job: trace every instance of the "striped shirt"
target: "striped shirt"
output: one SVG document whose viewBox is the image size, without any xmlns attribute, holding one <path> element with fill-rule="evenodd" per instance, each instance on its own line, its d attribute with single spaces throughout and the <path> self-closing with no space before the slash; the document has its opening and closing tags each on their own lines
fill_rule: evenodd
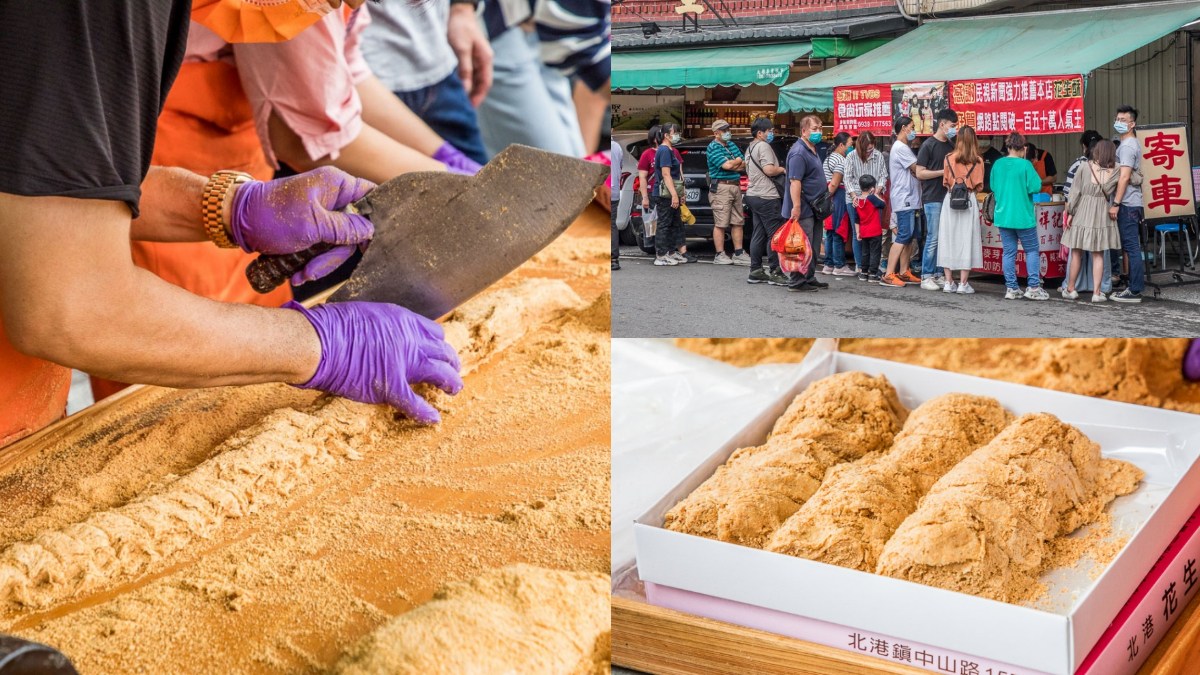
<svg viewBox="0 0 1200 675">
<path fill-rule="evenodd" d="M 842 173 L 844 178 L 846 157 L 841 153 L 831 152 L 826 159 L 823 166 L 827 183 L 832 182 L 834 173 Z"/>
<path fill-rule="evenodd" d="M 888 179 L 888 168 L 883 153 L 878 150 L 873 150 L 867 161 L 863 164 L 856 149 L 846 159 L 843 183 L 846 187 L 846 203 L 852 203 L 851 194 L 855 193 L 862 194 L 859 184 L 859 178 L 864 175 L 872 175 L 876 180 L 877 193 L 885 193 Z"/>
<path fill-rule="evenodd" d="M 707 158 L 709 177 L 715 180 L 740 180 L 740 172 L 721 168 L 723 164 L 732 159 L 743 158 L 743 154 L 737 146 L 731 142 L 724 144 L 714 140 L 707 146 Z"/>
<path fill-rule="evenodd" d="M 1075 176 L 1080 166 L 1081 166 L 1088 161 L 1087 155 L 1077 158 L 1069 168 L 1063 190 L 1064 199 L 1069 196 Z"/>
<path fill-rule="evenodd" d="M 480 12 L 482 21 L 490 39 L 494 39 L 506 31 L 532 19 L 536 30 L 542 62 L 568 77 L 577 77 L 593 91 L 598 91 L 611 79 L 611 0 L 483 0 Z"/>
</svg>

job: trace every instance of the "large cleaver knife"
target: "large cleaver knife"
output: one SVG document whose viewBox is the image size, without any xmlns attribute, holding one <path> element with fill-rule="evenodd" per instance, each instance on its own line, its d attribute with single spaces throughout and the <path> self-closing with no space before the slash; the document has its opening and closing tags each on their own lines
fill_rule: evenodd
<svg viewBox="0 0 1200 675">
<path fill-rule="evenodd" d="M 347 282 L 330 296 L 328 302 L 369 301 L 395 303 L 434 320 L 439 318 L 522 264 L 560 235 L 587 206 L 609 172 L 610 167 L 520 145 L 511 145 L 491 160 L 475 177 L 439 172 L 418 172 L 405 174 L 384 182 L 350 207 L 371 220 L 376 232 L 357 268 Z M 331 246 L 321 243 L 305 251 L 285 256 L 260 256 L 248 266 L 245 274 L 259 293 L 270 292 Z"/>
</svg>

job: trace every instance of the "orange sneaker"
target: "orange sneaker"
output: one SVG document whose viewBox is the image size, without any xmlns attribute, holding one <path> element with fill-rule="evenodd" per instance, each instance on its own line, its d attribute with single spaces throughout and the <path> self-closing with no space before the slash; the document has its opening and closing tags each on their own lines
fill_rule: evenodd
<svg viewBox="0 0 1200 675">
<path fill-rule="evenodd" d="M 894 274 L 888 274 L 879 281 L 879 286 L 902 287 L 906 286 L 906 283 L 898 275 Z"/>
<path fill-rule="evenodd" d="M 911 270 L 907 270 L 902 274 L 898 275 L 898 278 L 902 281 L 909 283 L 921 283 L 921 279 L 912 274 Z"/>
</svg>

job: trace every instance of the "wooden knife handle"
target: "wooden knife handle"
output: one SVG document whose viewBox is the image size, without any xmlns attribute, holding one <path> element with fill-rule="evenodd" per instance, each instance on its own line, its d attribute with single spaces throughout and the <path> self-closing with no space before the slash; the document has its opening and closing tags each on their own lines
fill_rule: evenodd
<svg viewBox="0 0 1200 675">
<path fill-rule="evenodd" d="M 307 264 L 318 256 L 334 248 L 334 244 L 318 243 L 307 249 L 296 253 L 280 255 L 270 255 L 262 254 L 248 265 L 245 272 L 251 287 L 260 294 L 269 293 L 287 281 L 296 273 L 304 269 Z M 369 217 L 371 210 L 368 201 L 364 198 L 358 202 L 352 203 L 339 210 L 344 213 L 349 213 Z"/>
<path fill-rule="evenodd" d="M 284 283 L 296 273 L 302 271 L 309 262 L 318 256 L 332 249 L 334 245 L 322 242 L 314 245 L 308 249 L 296 253 L 280 255 L 261 255 L 249 263 L 245 272 L 251 287 L 260 294 L 269 293 Z"/>
</svg>

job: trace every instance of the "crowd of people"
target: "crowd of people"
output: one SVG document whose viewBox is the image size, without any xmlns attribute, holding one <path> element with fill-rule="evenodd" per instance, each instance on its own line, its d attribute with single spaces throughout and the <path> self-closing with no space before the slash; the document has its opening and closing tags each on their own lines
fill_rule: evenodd
<svg viewBox="0 0 1200 675">
<path fill-rule="evenodd" d="M 752 138 L 744 154 L 732 141 L 728 123 L 719 119 L 712 124 L 714 137 L 707 149 L 710 202 L 714 219 L 715 264 L 749 266 L 748 283 L 784 286 L 792 292 L 816 292 L 829 286 L 817 276 L 844 276 L 894 289 L 914 285 L 926 290 L 966 295 L 976 293 L 970 282 L 971 271 L 983 268 L 981 218 L 997 226 L 1003 248 L 1002 265 L 1007 299 L 1047 300 L 1042 276 L 1034 195 L 1052 194 L 1059 173 L 1051 153 L 1036 147 L 1019 133 L 981 138 L 947 106 L 925 124 L 905 115 L 895 119 L 890 140 L 866 130 L 853 137 L 843 131 L 826 140 L 820 118 L 811 114 L 800 121 L 800 136 L 782 160 L 771 146 L 776 134 L 772 120 L 761 116 L 751 123 Z M 1080 290 L 1091 291 L 1091 302 L 1140 302 L 1145 280 L 1139 234 L 1142 217 L 1140 147 L 1134 134 L 1138 111 L 1128 105 L 1117 108 L 1112 142 L 1091 129 L 1080 138 L 1083 155 L 1070 165 L 1063 193 L 1066 203 L 1062 244 L 1071 250 L 1067 275 L 1059 289 L 1065 299 L 1078 299 Z M 669 267 L 697 260 L 687 252 L 680 219 L 684 189 L 680 155 L 673 147 L 681 141 L 678 125 L 667 124 L 649 131 L 650 146 L 638 161 L 643 219 L 657 222 L 654 266 Z M 794 220 L 820 254 L 805 273 L 784 274 L 769 242 L 787 221 Z M 748 250 L 743 250 L 742 172 L 747 176 L 746 202 L 753 224 Z M 1019 286 L 1018 250 L 1027 252 L 1025 289 Z M 724 252 L 725 229 L 732 228 L 733 255 Z M 619 268 L 615 238 L 613 270 Z M 921 127 L 932 133 L 920 138 Z M 814 215 L 829 212 L 823 220 Z"/>
</svg>

